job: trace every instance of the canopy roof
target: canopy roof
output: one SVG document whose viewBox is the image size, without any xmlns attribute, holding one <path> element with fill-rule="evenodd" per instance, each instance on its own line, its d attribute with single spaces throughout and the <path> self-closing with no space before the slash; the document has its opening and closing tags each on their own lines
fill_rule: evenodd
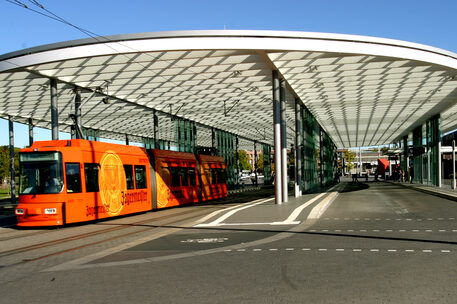
<svg viewBox="0 0 457 304">
<path fill-rule="evenodd" d="M 57 43 L 14 52 L 0 56 L 0 117 L 12 116 L 15 121 L 24 122 L 31 117 L 37 126 L 51 128 L 49 78 L 58 80 L 58 102 L 60 131 L 68 131 L 73 122 L 68 115 L 74 112 L 74 86 L 81 87 L 83 100 L 96 89 L 97 93 L 82 107 L 82 123 L 84 127 L 98 129 L 103 137 L 123 139 L 124 134 L 141 137 L 153 137 L 153 109 L 157 110 L 159 117 L 159 138 L 167 140 L 174 140 L 174 124 L 168 114 L 198 122 L 202 130 L 198 137 L 201 145 L 209 145 L 211 139 L 202 126 L 214 127 L 250 139 L 269 144 L 273 143 L 272 110 L 272 70 L 278 70 L 287 83 L 287 118 L 288 140 L 294 139 L 294 100 L 299 99 L 313 114 L 338 147 L 350 147 L 389 144 L 399 139 L 434 115 L 441 114 L 441 130 L 445 132 L 457 128 L 457 54 L 424 45 L 380 38 L 333 34 L 265 31 L 183 31 L 122 35 Z M 108 104 L 103 103 L 102 98 L 108 96 L 112 101 Z"/>
</svg>

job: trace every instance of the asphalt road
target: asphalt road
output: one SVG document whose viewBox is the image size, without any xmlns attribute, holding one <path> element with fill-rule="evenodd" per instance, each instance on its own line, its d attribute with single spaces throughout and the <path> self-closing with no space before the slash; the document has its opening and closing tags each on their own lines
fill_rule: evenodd
<svg viewBox="0 0 457 304">
<path fill-rule="evenodd" d="M 457 298 L 457 203 L 387 183 L 342 183 L 326 193 L 308 194 L 297 200 L 290 197 L 288 204 L 275 205 L 271 198 L 259 199 L 249 202 L 222 203 L 170 209 L 86 225 L 80 225 L 59 229 L 30 229 L 0 228 L 0 303 L 455 303 Z"/>
</svg>

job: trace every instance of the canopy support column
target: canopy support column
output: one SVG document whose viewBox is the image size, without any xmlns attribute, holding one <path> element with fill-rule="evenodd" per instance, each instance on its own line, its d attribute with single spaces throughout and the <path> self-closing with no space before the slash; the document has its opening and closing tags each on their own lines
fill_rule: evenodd
<svg viewBox="0 0 457 304">
<path fill-rule="evenodd" d="M 236 178 L 235 183 L 238 188 L 239 182 L 240 170 L 239 153 L 239 138 L 237 134 L 235 137 L 235 151 L 236 161 Z"/>
<path fill-rule="evenodd" d="M 295 187 L 294 192 L 296 198 L 302 196 L 301 181 L 301 165 L 302 167 L 301 158 L 302 158 L 301 153 L 301 145 L 300 141 L 302 132 L 301 127 L 302 126 L 301 119 L 301 106 L 298 98 L 295 98 L 295 124 L 296 122 L 295 129 Z"/>
<path fill-rule="evenodd" d="M 32 145 L 34 141 L 33 129 L 34 125 L 33 127 L 33 122 L 32 118 L 29 118 L 28 121 L 29 137 L 29 146 L 33 146 Z"/>
<path fill-rule="evenodd" d="M 432 184 L 438 187 L 441 187 L 441 145 L 439 123 L 440 125 L 440 116 L 436 115 L 427 121 L 427 148 L 429 163 L 428 173 L 429 177 L 428 181 Z"/>
<path fill-rule="evenodd" d="M 52 140 L 57 140 L 59 139 L 58 122 L 58 110 L 57 89 L 57 80 L 51 77 L 50 82 L 51 102 L 51 118 L 52 136 Z"/>
<path fill-rule="evenodd" d="M 452 143 L 452 177 L 453 175 L 451 187 L 452 189 L 456 189 L 456 175 L 455 158 L 455 140 L 453 140 Z"/>
<path fill-rule="evenodd" d="M 81 108 L 82 104 L 81 97 L 81 89 L 79 88 L 75 88 L 75 128 L 76 126 L 75 131 L 76 139 L 84 139 L 81 122 Z"/>
<path fill-rule="evenodd" d="M 281 115 L 280 120 L 281 118 L 281 162 L 282 184 L 282 194 L 283 202 L 288 202 L 288 185 L 287 162 L 288 158 L 287 151 L 287 142 L 286 109 L 286 86 L 285 79 L 280 79 L 280 109 Z"/>
<path fill-rule="evenodd" d="M 319 164 L 320 162 L 319 171 L 320 183 L 320 187 L 322 187 L 324 186 L 323 175 L 323 164 L 324 166 L 323 157 L 323 150 L 322 133 L 322 129 L 319 124 L 317 127 L 319 135 Z"/>
<path fill-rule="evenodd" d="M 216 140 L 215 129 L 213 128 L 211 128 L 211 132 L 212 148 L 215 148 L 216 146 Z"/>
<path fill-rule="evenodd" d="M 258 167 L 257 162 L 257 143 L 258 142 L 254 141 L 254 166 L 255 182 L 255 186 L 258 186 L 258 178 L 257 171 Z"/>
<path fill-rule="evenodd" d="M 273 71 L 273 86 L 272 90 L 273 96 L 273 107 L 274 139 L 274 162 L 275 166 L 274 170 L 275 178 L 275 204 L 282 204 L 282 185 L 281 162 L 281 119 L 280 98 L 280 94 L 279 71 Z"/>
<path fill-rule="evenodd" d="M 157 149 L 159 148 L 158 131 L 158 123 L 159 125 L 158 117 L 155 110 L 153 110 L 153 128 L 154 144 L 154 148 Z"/>
<path fill-rule="evenodd" d="M 15 181 L 15 166 L 14 147 L 14 128 L 13 119 L 10 115 L 9 118 L 9 147 L 10 169 L 10 177 L 11 181 L 10 183 L 11 199 L 11 203 L 14 204 L 16 203 Z"/>
</svg>

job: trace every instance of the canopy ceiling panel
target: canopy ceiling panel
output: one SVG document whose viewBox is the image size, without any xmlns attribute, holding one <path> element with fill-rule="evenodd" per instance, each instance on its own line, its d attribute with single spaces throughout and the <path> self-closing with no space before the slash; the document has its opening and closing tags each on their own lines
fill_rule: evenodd
<svg viewBox="0 0 457 304">
<path fill-rule="evenodd" d="M 272 144 L 272 70 L 277 70 L 287 83 L 286 102 L 287 137 L 292 144 L 294 136 L 294 105 L 296 98 L 311 111 L 325 131 L 332 137 L 338 147 L 348 147 L 387 144 L 399 139 L 433 115 L 441 114 L 443 132 L 457 128 L 457 54 L 418 44 L 378 38 L 316 33 L 251 31 L 191 31 L 136 34 L 72 41 L 37 47 L 0 56 L 0 117 L 12 116 L 15 121 L 26 122 L 30 117 L 37 126 L 50 128 L 50 77 L 58 81 L 58 105 L 60 130 L 69 131 L 73 121 L 70 116 L 74 111 L 75 87 L 80 87 L 83 101 L 82 122 L 84 127 L 99 130 L 103 137 L 123 139 L 126 133 L 135 138 L 153 137 L 153 112 L 159 116 L 159 138 L 174 141 L 175 124 L 170 115 L 197 122 L 200 136 L 196 135 L 200 145 L 211 145 L 211 128 L 218 128 L 256 142 Z M 107 96 L 110 103 L 101 102 Z"/>
</svg>

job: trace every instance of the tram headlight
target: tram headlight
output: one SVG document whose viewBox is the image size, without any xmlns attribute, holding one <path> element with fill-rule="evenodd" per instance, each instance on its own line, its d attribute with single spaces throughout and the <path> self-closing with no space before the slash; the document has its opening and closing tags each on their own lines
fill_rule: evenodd
<svg viewBox="0 0 457 304">
<path fill-rule="evenodd" d="M 24 215 L 25 212 L 24 209 L 16 208 L 15 210 L 15 214 L 18 215 Z"/>
<path fill-rule="evenodd" d="M 57 212 L 57 208 L 45 208 L 44 211 L 45 214 L 56 214 Z"/>
</svg>

